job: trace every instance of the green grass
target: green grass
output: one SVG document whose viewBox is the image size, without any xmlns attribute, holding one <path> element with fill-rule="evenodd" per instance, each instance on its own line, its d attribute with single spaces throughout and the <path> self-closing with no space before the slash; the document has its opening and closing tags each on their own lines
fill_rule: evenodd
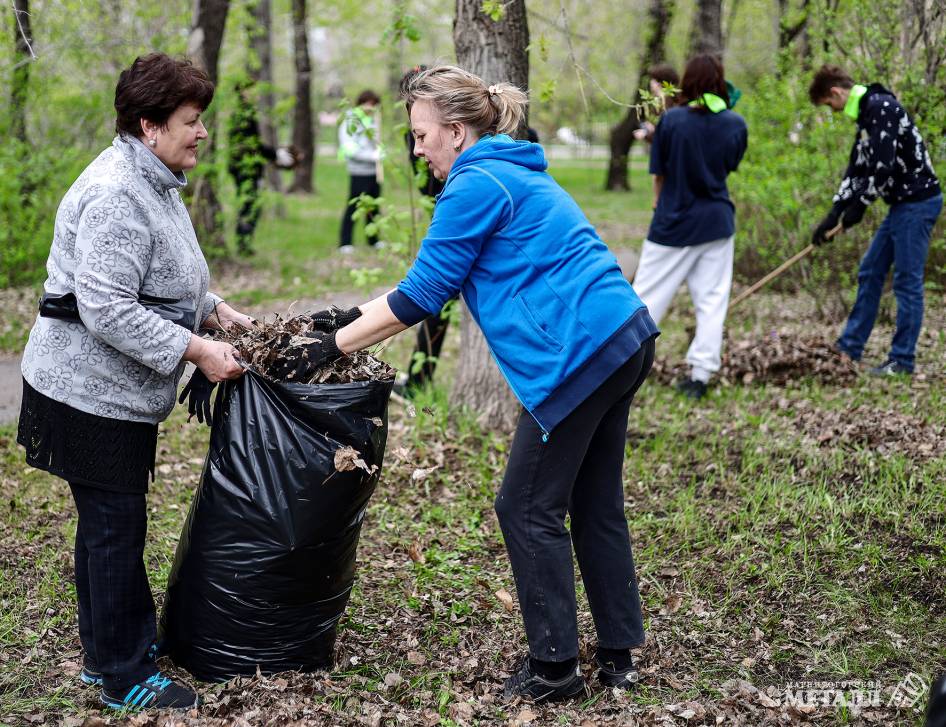
<svg viewBox="0 0 946 727">
<path fill-rule="evenodd" d="M 713 717 L 730 709 L 748 724 L 760 724 L 767 715 L 755 700 L 725 685 L 732 678 L 781 689 L 789 680 L 878 679 L 889 690 L 912 670 L 928 680 L 946 659 L 946 624 L 942 616 L 946 562 L 946 458 L 912 458 L 905 450 L 884 454 L 856 442 L 817 443 L 803 428 L 802 407 L 824 417 L 867 407 L 946 428 L 946 391 L 939 379 L 924 387 L 862 379 L 843 390 L 801 378 L 792 386 L 716 386 L 708 399 L 694 406 L 653 381 L 644 386 L 631 413 L 625 474 L 625 497 L 646 619 L 648 643 L 638 656 L 643 682 L 629 697 L 597 691 L 583 703 L 533 708 L 540 724 L 578 724 L 585 716 L 603 725 L 669 717 L 666 706 L 695 700 Z M 414 418 L 394 404 L 384 475 L 369 510 L 359 549 L 359 576 L 339 636 L 339 663 L 332 679 L 314 693 L 305 678 L 292 679 L 282 693 L 270 681 L 253 688 L 204 688 L 205 696 L 229 694 L 231 717 L 258 707 L 287 721 L 305 716 L 317 723 L 349 723 L 373 710 L 408 724 L 501 724 L 517 716 L 522 706 L 506 707 L 488 699 L 525 645 L 518 609 L 508 613 L 494 594 L 515 589 L 491 504 L 509 451 L 507 435 L 481 431 L 465 414 L 450 409 L 447 393 L 459 338 L 451 333 L 438 374 L 439 386 L 420 395 Z M 25 466 L 11 426 L 0 429 L 0 723 L 39 714 L 48 722 L 94 710 L 94 695 L 74 685 L 79 657 L 71 579 L 71 546 L 75 523 L 69 492 L 62 482 Z M 239 296 L 258 304 L 346 291 L 358 267 L 382 267 L 377 284 L 392 283 L 404 262 L 365 251 L 339 266 L 334 249 L 346 178 L 336 163 L 320 159 L 318 197 L 286 197 L 283 212 L 270 211 L 259 231 L 257 256 L 230 270 Z M 159 601 L 207 445 L 207 429 L 186 423 L 179 409 L 161 428 L 157 481 L 151 489 L 147 566 Z M 602 172 L 577 163 L 555 163 L 552 171 L 577 198 L 597 225 L 626 235 L 619 244 L 637 244 L 630 229 L 648 222 L 649 193 L 642 168 L 635 168 L 633 195 L 599 193 Z M 769 330 L 784 323 L 777 314 L 789 302 L 774 297 L 758 309 L 741 313 L 729 325 L 732 331 Z M 681 357 L 685 349 L 687 317 L 678 313 L 667 319 L 659 345 L 662 356 Z M 807 718 L 817 724 L 854 724 L 854 715 L 823 707 Z M 917 724 L 916 713 L 884 708 L 875 712 L 879 724 Z M 593 645 L 593 627 L 582 597 L 580 619 L 584 663 Z M 932 335 L 920 353 L 925 366 L 942 359 L 946 343 Z M 384 356 L 395 364 L 406 360 L 410 339 L 403 336 Z M 424 479 L 411 476 L 417 468 L 434 468 Z M 404 682 L 386 688 L 389 675 L 398 673 Z M 795 320 L 796 331 L 806 332 L 812 323 Z"/>
</svg>

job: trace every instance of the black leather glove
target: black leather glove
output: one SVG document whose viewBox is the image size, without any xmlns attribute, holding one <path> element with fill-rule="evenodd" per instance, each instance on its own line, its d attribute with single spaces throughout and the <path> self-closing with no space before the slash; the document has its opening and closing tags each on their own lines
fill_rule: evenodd
<svg viewBox="0 0 946 727">
<path fill-rule="evenodd" d="M 197 367 L 181 392 L 178 402 L 183 404 L 186 397 L 188 401 L 188 410 L 189 414 L 188 421 L 196 415 L 198 422 L 212 426 L 212 407 L 211 403 L 212 393 L 216 385 L 208 380 L 201 370 Z"/>
<path fill-rule="evenodd" d="M 868 207 L 859 200 L 855 200 L 845 209 L 841 218 L 844 229 L 852 227 L 862 221 L 867 208 Z"/>
<path fill-rule="evenodd" d="M 842 209 L 835 205 L 821 223 L 815 229 L 812 235 L 811 242 L 814 246 L 819 246 L 831 239 L 826 235 L 829 231 L 837 227 L 841 216 Z"/>
<path fill-rule="evenodd" d="M 358 319 L 362 314 L 361 310 L 357 307 L 345 310 L 333 306 L 328 309 L 311 314 L 308 316 L 312 323 L 313 330 L 325 332 L 333 332 L 348 325 Z"/>
<path fill-rule="evenodd" d="M 336 332 L 332 331 L 328 333 L 317 333 L 318 338 L 307 338 L 304 343 L 295 344 L 286 348 L 283 353 L 283 359 L 270 369 L 270 374 L 274 378 L 289 382 L 301 381 L 325 365 L 341 357 L 342 353 L 338 348 L 335 340 Z"/>
</svg>

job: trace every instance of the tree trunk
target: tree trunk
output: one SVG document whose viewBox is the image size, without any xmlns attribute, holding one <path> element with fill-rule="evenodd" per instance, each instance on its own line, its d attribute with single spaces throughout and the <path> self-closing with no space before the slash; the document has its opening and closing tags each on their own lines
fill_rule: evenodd
<svg viewBox="0 0 946 727">
<path fill-rule="evenodd" d="M 29 96 L 29 85 L 30 65 L 32 61 L 31 43 L 32 39 L 29 9 L 29 0 L 14 0 L 13 7 L 14 11 L 13 28 L 15 44 L 14 65 L 12 75 L 10 96 L 11 104 L 11 135 L 26 145 L 28 141 L 26 130 L 26 103 Z"/>
<path fill-rule="evenodd" d="M 808 25 L 810 9 L 810 0 L 802 0 L 797 14 L 790 16 L 791 8 L 790 0 L 779 0 L 778 7 L 779 32 L 778 37 L 780 55 L 778 73 L 783 75 L 799 62 L 805 70 L 809 69 L 811 65 L 811 49 L 808 34 Z M 796 53 L 791 54 L 786 51 L 797 41 Z"/>
<path fill-rule="evenodd" d="M 528 45 L 529 37 L 525 0 L 511 0 L 505 4 L 503 17 L 496 22 L 481 12 L 482 0 L 457 0 L 454 27 L 454 42 L 459 65 L 482 78 L 488 83 L 508 81 L 523 89 L 528 89 L 529 75 Z M 475 412 L 481 426 L 491 429 L 510 430 L 514 427 L 520 408 L 493 359 L 484 338 L 464 304 L 461 308 L 461 336 L 460 359 L 451 396 L 452 404 L 468 407 Z M 517 135 L 524 136 L 527 125 L 525 120 Z"/>
<path fill-rule="evenodd" d="M 300 153 L 300 160 L 296 166 L 290 192 L 313 193 L 313 178 L 315 145 L 311 99 L 311 64 L 308 43 L 306 12 L 306 0 L 292 0 L 292 15 L 296 80 L 296 100 L 294 112 L 293 143 Z"/>
<path fill-rule="evenodd" d="M 612 128 L 610 135 L 610 159 L 605 189 L 611 191 L 629 191 L 628 159 L 634 141 L 633 132 L 639 127 L 641 120 L 638 108 L 630 108 L 622 121 Z M 652 0 L 648 10 L 647 39 L 640 59 L 638 75 L 638 86 L 643 81 L 648 68 L 664 61 L 666 57 L 666 39 L 673 16 L 675 0 Z M 640 104 L 641 100 L 639 89 L 635 94 L 635 104 Z"/>
<path fill-rule="evenodd" d="M 702 53 L 722 56 L 724 48 L 722 30 L 722 0 L 697 0 L 697 8 L 691 28 L 689 56 L 693 56 Z"/>
<path fill-rule="evenodd" d="M 273 148 L 279 145 L 273 118 L 274 101 L 272 64 L 271 19 L 271 0 L 256 0 L 251 3 L 250 11 L 252 21 L 248 30 L 248 36 L 251 41 L 254 56 L 249 66 L 249 74 L 259 92 L 258 99 L 258 114 L 260 135 L 264 144 Z M 278 170 L 274 164 L 266 164 L 266 178 L 268 186 L 275 191 L 281 190 L 281 182 Z"/>
<path fill-rule="evenodd" d="M 482 0 L 457 0 L 453 34 L 457 59 L 460 66 L 481 77 L 488 84 L 507 81 L 523 89 L 528 89 L 529 79 L 529 61 L 528 57 L 529 33 L 525 0 L 511 0 L 503 5 L 503 16 L 498 22 L 481 12 Z M 516 135 L 524 139 L 528 122 L 524 119 L 523 125 Z"/>
<path fill-rule="evenodd" d="M 218 79 L 218 63 L 229 7 L 229 0 L 196 0 L 192 27 L 188 41 L 188 54 L 195 64 L 206 72 L 215 85 Z M 191 195 L 190 214 L 199 239 L 203 245 L 212 248 L 223 249 L 226 241 L 222 221 L 222 207 L 214 189 L 217 181 L 214 171 L 197 176 Z M 215 133 L 216 124 L 215 115 L 212 110 L 202 117 L 209 135 L 203 154 L 211 162 L 216 154 Z"/>
</svg>

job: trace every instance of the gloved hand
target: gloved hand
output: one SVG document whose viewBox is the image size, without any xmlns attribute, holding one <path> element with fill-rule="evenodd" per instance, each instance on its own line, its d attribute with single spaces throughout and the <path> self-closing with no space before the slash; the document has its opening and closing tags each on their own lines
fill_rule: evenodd
<svg viewBox="0 0 946 727">
<path fill-rule="evenodd" d="M 834 206 L 823 220 L 815 229 L 812 235 L 811 242 L 814 246 L 819 246 L 831 239 L 826 235 L 829 231 L 837 227 L 842 210 L 838 206 Z"/>
<path fill-rule="evenodd" d="M 269 372 L 274 378 L 290 382 L 299 381 L 316 370 L 342 356 L 342 352 L 337 347 L 335 339 L 335 330 L 328 333 L 316 333 L 320 338 L 307 338 L 304 343 L 296 344 L 285 349 L 283 360 L 272 367 Z"/>
<path fill-rule="evenodd" d="M 189 381 L 182 390 L 178 401 L 183 404 L 186 397 L 188 401 L 188 410 L 189 414 L 188 421 L 196 415 L 199 422 L 212 426 L 211 403 L 212 393 L 216 384 L 209 381 L 202 371 L 198 367 L 193 373 Z"/>
<path fill-rule="evenodd" d="M 348 325 L 358 319 L 363 314 L 357 306 L 347 310 L 342 310 L 334 306 L 328 309 L 311 314 L 308 316 L 311 321 L 312 328 L 317 331 L 328 332 L 333 332 Z"/>
<path fill-rule="evenodd" d="M 852 227 L 862 221 L 867 208 L 865 204 L 859 200 L 854 200 L 844 211 L 841 220 L 844 230 Z"/>
</svg>

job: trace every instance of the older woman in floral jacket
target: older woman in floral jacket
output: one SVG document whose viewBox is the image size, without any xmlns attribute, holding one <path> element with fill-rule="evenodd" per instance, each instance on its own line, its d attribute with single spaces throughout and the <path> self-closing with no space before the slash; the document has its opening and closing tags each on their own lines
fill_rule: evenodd
<svg viewBox="0 0 946 727">
<path fill-rule="evenodd" d="M 82 681 L 102 686 L 101 701 L 118 708 L 189 707 L 196 703 L 196 693 L 161 676 L 154 662 L 155 607 L 142 557 L 147 521 L 145 494 L 153 472 L 158 424 L 169 415 L 186 361 L 197 365 L 190 394 L 206 406 L 213 383 L 242 374 L 231 345 L 202 339 L 195 333 L 200 326 L 227 327 L 250 322 L 208 291 L 209 271 L 178 191 L 187 183 L 183 172 L 196 166 L 198 142 L 208 136 L 199 117 L 212 100 L 214 87 L 205 74 L 187 62 L 156 53 L 139 59 L 120 75 L 115 97 L 118 137 L 80 175 L 61 202 L 56 219 L 43 300 L 23 356 L 24 393 L 17 440 L 26 448 L 28 463 L 68 481 L 78 510 L 75 568 L 80 637 L 85 655 Z"/>
</svg>

